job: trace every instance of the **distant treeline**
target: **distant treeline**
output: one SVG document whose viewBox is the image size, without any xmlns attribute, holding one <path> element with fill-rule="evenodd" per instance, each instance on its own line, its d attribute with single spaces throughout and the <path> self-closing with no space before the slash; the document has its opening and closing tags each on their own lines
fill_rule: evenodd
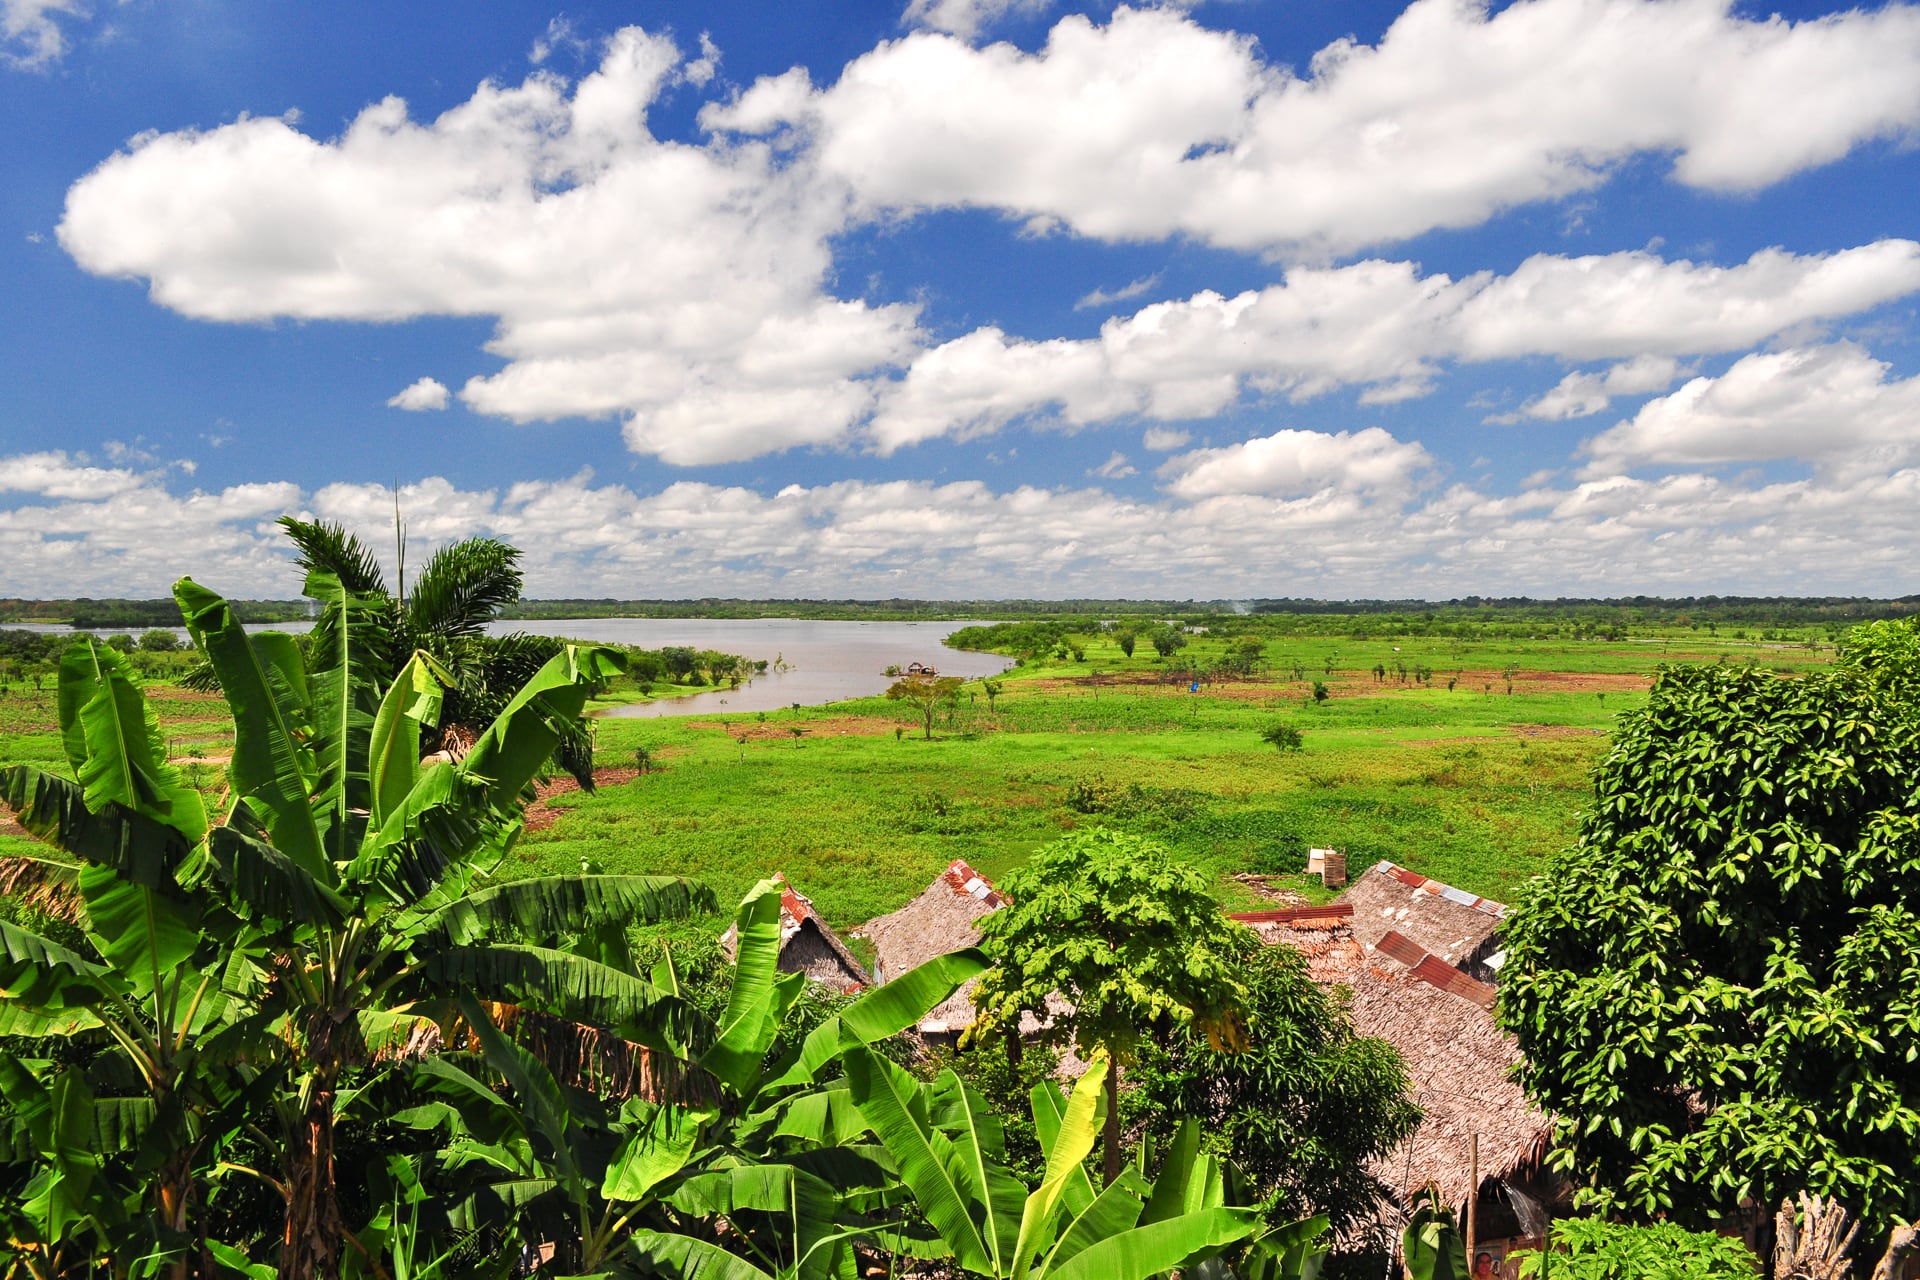
<svg viewBox="0 0 1920 1280">
<path fill-rule="evenodd" d="M 508 620 L 587 618 L 802 618 L 852 620 L 1032 619 L 1084 624 L 1085 620 L 1133 617 L 1216 621 L 1231 616 L 1363 617 L 1440 622 L 1484 622 L 1612 625 L 1804 627 L 1906 617 L 1920 612 L 1920 595 L 1881 600 L 1862 597 L 1754 597 L 1740 596 L 1576 598 L 1468 597 L 1441 600 L 1327 600 L 1293 598 L 1187 601 L 1103 599 L 928 600 L 897 598 L 876 600 L 740 599 L 715 598 L 636 600 L 568 598 L 519 601 L 499 615 Z M 77 599 L 56 600 L 0 599 L 0 623 L 69 623 L 75 627 L 135 629 L 181 625 L 173 600 Z M 243 621 L 286 622 L 310 617 L 310 603 L 302 600 L 234 600 Z"/>
<path fill-rule="evenodd" d="M 67 624 L 77 628 L 142 630 L 157 627 L 179 627 L 184 625 L 177 605 L 171 597 L 150 600 L 77 598 L 53 600 L 0 599 L 0 623 Z M 312 617 L 310 602 L 304 600 L 231 600 L 242 621 L 266 623 L 302 620 Z"/>
</svg>

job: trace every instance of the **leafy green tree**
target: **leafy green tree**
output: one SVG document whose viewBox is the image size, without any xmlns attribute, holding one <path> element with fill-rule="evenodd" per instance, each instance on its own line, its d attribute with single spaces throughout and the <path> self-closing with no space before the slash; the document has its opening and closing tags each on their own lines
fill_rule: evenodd
<svg viewBox="0 0 1920 1280">
<path fill-rule="evenodd" d="M 885 696 L 890 700 L 903 701 L 921 715 L 926 740 L 931 740 L 931 729 L 936 714 L 941 706 L 955 704 L 964 682 L 959 678 L 914 674 L 897 679 L 886 691 Z"/>
<path fill-rule="evenodd" d="M 1261 731 L 1260 738 L 1281 752 L 1297 752 L 1303 748 L 1304 742 L 1302 731 L 1295 727 L 1284 722 L 1276 722 Z"/>
<path fill-rule="evenodd" d="M 1262 946 L 1249 951 L 1241 965 L 1248 1046 L 1240 1052 L 1226 1052 L 1189 1028 L 1170 1036 L 1165 1046 L 1143 1045 L 1135 1070 L 1136 1088 L 1126 1101 L 1151 1133 L 1167 1133 L 1181 1117 L 1196 1120 L 1214 1148 L 1226 1154 L 1272 1211 L 1290 1217 L 1324 1213 L 1338 1236 L 1370 1217 L 1390 1190 L 1368 1171 L 1369 1162 L 1390 1152 L 1416 1130 L 1422 1114 L 1411 1098 L 1403 1062 L 1389 1043 L 1356 1035 L 1346 1012 L 1311 981 L 1301 955 L 1288 946 Z"/>
<path fill-rule="evenodd" d="M 168 653 L 177 651 L 182 647 L 180 641 L 172 632 L 161 629 L 154 629 L 143 633 L 139 640 L 139 647 L 141 651 L 149 653 Z"/>
<path fill-rule="evenodd" d="M 1113 639 L 1120 648 L 1125 656 L 1129 658 L 1133 656 L 1138 640 L 1138 631 L 1130 626 L 1115 629 L 1113 633 Z"/>
<path fill-rule="evenodd" d="M 1090 827 L 1041 848 L 1003 883 L 1011 904 L 980 919 L 984 950 L 994 963 L 975 990 L 977 1036 L 1015 1025 L 1024 1013 L 1040 1018 L 1052 1042 L 1072 1041 L 1085 1057 L 1102 1051 L 1121 1064 L 1130 1061 L 1144 1037 L 1189 1025 L 1219 1044 L 1244 1047 L 1239 959 L 1252 937 L 1221 917 L 1208 876 L 1155 843 L 1114 830 Z M 1109 1185 L 1120 1175 L 1118 1072 L 1109 1074 L 1103 1166 Z M 1049 1008 L 1049 997 L 1063 998 L 1071 1010 Z"/>
<path fill-rule="evenodd" d="M 1773 1203 L 1801 1189 L 1833 1197 L 1859 1212 L 1870 1233 L 1920 1210 L 1920 1182 L 1911 1177 L 1914 1139 L 1920 1128 L 1920 826 L 1920 709 L 1897 695 L 1899 681 L 1855 669 L 1794 679 L 1717 666 L 1664 668 L 1644 709 L 1621 717 L 1576 848 L 1555 860 L 1509 921 L 1498 1016 L 1523 1049 L 1522 1083 L 1556 1120 L 1556 1159 L 1599 1209 L 1705 1227 L 1745 1202 Z"/>
<path fill-rule="evenodd" d="M 1556 1221 L 1553 1226 L 1554 1254 L 1531 1251 L 1522 1256 L 1519 1273 L 1524 1280 L 1641 1280 L 1751 1280 L 1758 1269 L 1758 1261 L 1740 1238 L 1709 1232 L 1691 1232 L 1669 1222 L 1638 1225 L 1615 1223 L 1595 1218 L 1573 1218 Z"/>
<path fill-rule="evenodd" d="M 990 713 L 995 711 L 997 697 L 1004 693 L 1004 682 L 992 679 L 983 679 L 982 684 L 982 691 L 986 693 L 989 700 L 989 707 Z"/>
<path fill-rule="evenodd" d="M 1146 638 L 1159 655 L 1164 658 L 1186 647 L 1188 643 L 1188 639 L 1183 629 L 1164 623 L 1158 623 L 1146 632 Z"/>
</svg>

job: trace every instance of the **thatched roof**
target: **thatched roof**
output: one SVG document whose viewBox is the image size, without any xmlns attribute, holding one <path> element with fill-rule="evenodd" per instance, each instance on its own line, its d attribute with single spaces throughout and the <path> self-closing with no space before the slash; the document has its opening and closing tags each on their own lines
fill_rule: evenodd
<svg viewBox="0 0 1920 1280">
<path fill-rule="evenodd" d="M 1364 962 L 1364 950 L 1352 931 L 1353 908 L 1344 902 L 1322 906 L 1264 910 L 1232 914 L 1229 918 L 1251 927 L 1265 944 L 1288 944 L 1306 959 L 1310 978 L 1321 987 L 1347 983 Z"/>
<path fill-rule="evenodd" d="M 784 972 L 800 972 L 843 995 L 868 985 L 870 978 L 861 962 L 818 914 L 811 899 L 793 889 L 780 872 L 771 877 L 782 887 L 780 919 L 780 969 Z M 738 926 L 730 925 L 719 941 L 723 952 L 731 959 L 735 953 Z"/>
<path fill-rule="evenodd" d="M 1401 1053 L 1424 1119 L 1412 1140 L 1372 1167 L 1402 1201 L 1411 1190 L 1432 1181 L 1439 1183 L 1444 1204 L 1463 1204 L 1471 1189 L 1469 1139 L 1478 1132 L 1480 1176 L 1519 1178 L 1534 1170 L 1551 1137 L 1551 1118 L 1531 1105 L 1509 1074 L 1520 1058 L 1515 1040 L 1493 1024 L 1490 990 L 1420 950 L 1402 935 L 1394 935 L 1383 948 L 1376 949 L 1348 983 L 1354 1027 L 1360 1034 L 1387 1040 Z M 1393 955 L 1409 948 L 1423 958 L 1411 968 Z"/>
<path fill-rule="evenodd" d="M 1338 900 L 1353 907 L 1353 934 L 1370 951 L 1388 932 L 1398 932 L 1449 965 L 1469 966 L 1490 944 L 1507 911 L 1505 905 L 1462 891 L 1385 860 L 1359 874 Z"/>
<path fill-rule="evenodd" d="M 872 920 L 859 931 L 877 948 L 877 979 L 883 983 L 937 957 L 978 945 L 981 937 L 976 921 L 1005 902 L 994 886 L 962 860 L 955 859 L 920 895 L 898 910 Z M 918 1030 L 927 1035 L 958 1033 L 973 1022 L 971 996 L 974 984 L 970 981 L 921 1019 Z"/>
</svg>

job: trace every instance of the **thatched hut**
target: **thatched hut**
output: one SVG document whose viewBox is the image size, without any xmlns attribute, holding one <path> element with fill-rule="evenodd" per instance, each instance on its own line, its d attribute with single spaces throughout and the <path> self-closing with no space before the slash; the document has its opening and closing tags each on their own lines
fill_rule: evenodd
<svg viewBox="0 0 1920 1280">
<path fill-rule="evenodd" d="M 1337 902 L 1327 906 L 1236 914 L 1268 943 L 1291 945 L 1302 953 L 1317 984 L 1347 991 L 1357 1032 L 1387 1041 L 1399 1051 L 1425 1118 L 1411 1139 L 1372 1168 L 1402 1206 L 1415 1190 L 1432 1183 L 1457 1211 L 1477 1192 L 1477 1238 L 1499 1257 L 1540 1233 L 1547 1212 L 1563 1202 L 1566 1188 L 1541 1168 L 1553 1130 L 1550 1117 L 1533 1107 L 1510 1075 L 1519 1058 L 1518 1046 L 1492 1019 L 1504 906 L 1383 861 L 1363 872 Z M 1475 1187 L 1473 1161 L 1477 1135 L 1479 1184 Z"/>
<path fill-rule="evenodd" d="M 877 954 L 876 981 L 885 982 L 937 957 L 978 945 L 981 937 L 976 921 L 1005 902 L 992 884 L 962 860 L 955 860 L 918 896 L 898 910 L 870 921 L 860 932 L 873 943 Z M 974 1021 L 971 998 L 974 982 L 970 981 L 923 1017 L 917 1028 L 923 1037 L 955 1037 Z"/>
<path fill-rule="evenodd" d="M 870 984 L 870 978 L 861 962 L 818 914 L 811 899 L 793 889 L 780 872 L 772 878 L 781 885 L 780 938 L 779 970 L 790 973 L 803 973 L 838 994 L 849 994 Z M 737 940 L 737 926 L 730 926 L 719 942 L 728 958 L 734 957 Z"/>
<path fill-rule="evenodd" d="M 1399 932 L 1446 964 L 1458 967 L 1484 982 L 1491 982 L 1499 959 L 1497 932 L 1508 910 L 1504 905 L 1464 891 L 1384 860 L 1360 873 L 1338 900 L 1353 907 L 1353 933 L 1365 949 L 1374 949 L 1388 932 Z"/>
<path fill-rule="evenodd" d="M 1306 960 L 1310 978 L 1319 986 L 1328 987 L 1348 983 L 1364 963 L 1364 949 L 1352 930 L 1353 907 L 1342 902 L 1319 906 L 1297 907 L 1234 913 L 1229 918 L 1249 927 L 1268 945 L 1288 944 Z"/>
<path fill-rule="evenodd" d="M 1417 1103 L 1426 1114 L 1412 1138 L 1372 1168 L 1402 1205 L 1418 1187 L 1436 1184 L 1444 1203 L 1461 1210 L 1477 1191 L 1477 1238 L 1499 1257 L 1540 1235 L 1548 1212 L 1562 1207 L 1567 1189 L 1542 1167 L 1552 1134 L 1552 1119 L 1532 1105 L 1510 1075 L 1520 1056 L 1516 1042 L 1492 1021 L 1493 990 L 1420 948 L 1403 934 L 1389 933 L 1350 981 L 1352 1019 L 1358 1033 L 1387 1040 L 1402 1054 Z M 1478 1186 L 1473 1170 L 1477 1137 Z"/>
</svg>

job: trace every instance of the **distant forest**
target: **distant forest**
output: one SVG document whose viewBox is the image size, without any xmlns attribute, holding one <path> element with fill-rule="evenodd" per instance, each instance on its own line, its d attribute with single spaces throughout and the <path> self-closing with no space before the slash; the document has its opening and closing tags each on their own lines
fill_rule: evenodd
<svg viewBox="0 0 1920 1280">
<path fill-rule="evenodd" d="M 1238 615 L 1387 616 L 1433 624 L 1482 621 L 1581 623 L 1597 626 L 1815 626 L 1904 617 L 1920 612 L 1920 595 L 1881 600 L 1862 597 L 1752 597 L 1740 596 L 1579 598 L 1475 597 L 1442 600 L 1325 600 L 1294 598 L 1188 601 L 1101 599 L 1037 600 L 826 600 L 705 598 L 664 600 L 565 599 L 523 600 L 500 615 L 506 620 L 585 618 L 805 618 L 843 620 L 1028 620 L 1121 617 L 1207 618 Z M 77 598 L 61 600 L 0 599 L 0 623 L 63 623 L 90 629 L 135 629 L 181 625 L 179 612 L 172 598 L 146 600 Z M 252 622 L 284 622 L 308 618 L 310 605 L 304 600 L 235 600 L 241 619 Z"/>
</svg>

